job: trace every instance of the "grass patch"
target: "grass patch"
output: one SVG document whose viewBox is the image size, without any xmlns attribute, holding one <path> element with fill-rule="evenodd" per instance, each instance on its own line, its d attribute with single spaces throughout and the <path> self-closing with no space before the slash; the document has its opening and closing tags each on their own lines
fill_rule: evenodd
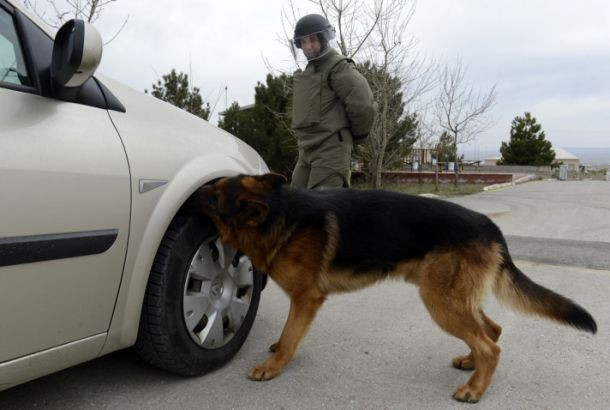
<svg viewBox="0 0 610 410">
<path fill-rule="evenodd" d="M 482 192 L 485 185 L 483 184 L 460 184 L 456 185 L 452 183 L 438 184 L 438 192 L 436 189 L 435 184 L 425 183 L 403 183 L 399 184 L 393 183 L 387 183 L 382 186 L 382 189 L 404 193 L 413 195 L 417 195 L 425 193 L 430 193 L 445 197 L 468 195 L 480 192 Z M 352 186 L 353 188 L 360 189 L 368 189 L 372 188 L 372 183 L 357 183 Z"/>
</svg>

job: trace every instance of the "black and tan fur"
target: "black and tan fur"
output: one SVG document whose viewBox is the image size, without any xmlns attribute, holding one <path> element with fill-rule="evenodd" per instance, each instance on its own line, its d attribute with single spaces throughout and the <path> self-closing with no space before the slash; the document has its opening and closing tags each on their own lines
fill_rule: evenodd
<svg viewBox="0 0 610 410">
<path fill-rule="evenodd" d="M 285 178 L 274 173 L 261 176 L 241 176 L 222 179 L 198 191 L 197 199 L 205 214 L 212 218 L 223 241 L 248 255 L 257 269 L 267 273 L 291 297 L 290 313 L 279 340 L 271 346 L 272 357 L 250 371 L 249 378 L 256 380 L 268 380 L 279 374 L 293 356 L 319 309 L 329 294 L 356 290 L 389 278 L 400 279 L 418 285 L 421 297 L 430 314 L 442 329 L 465 342 L 471 353 L 452 359 L 455 367 L 474 371 L 469 381 L 455 390 L 453 397 L 459 401 L 477 402 L 488 387 L 498 362 L 500 350 L 497 344 L 502 329 L 480 309 L 484 298 L 493 291 L 500 300 L 522 312 L 539 315 L 593 333 L 597 330 L 596 323 L 589 313 L 571 301 L 533 282 L 516 267 L 510 257 L 504 237 L 497 226 L 487 217 L 450 202 L 377 190 L 344 190 L 305 191 L 284 186 Z"/>
</svg>

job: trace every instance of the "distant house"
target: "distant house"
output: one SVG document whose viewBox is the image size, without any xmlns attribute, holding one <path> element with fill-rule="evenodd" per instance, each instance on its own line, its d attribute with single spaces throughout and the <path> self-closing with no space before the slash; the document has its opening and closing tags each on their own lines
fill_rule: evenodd
<svg viewBox="0 0 610 410">
<path fill-rule="evenodd" d="M 555 159 L 556 162 L 564 164 L 568 166 L 570 170 L 575 171 L 579 171 L 580 165 L 580 159 L 571 153 L 566 150 L 562 148 L 553 148 L 556 154 Z M 497 156 L 493 157 L 487 158 L 484 161 L 484 165 L 489 166 L 495 166 L 501 160 L 501 156 Z"/>
<path fill-rule="evenodd" d="M 412 146 L 408 161 L 412 164 L 416 162 L 419 164 L 432 164 L 434 156 L 435 148 L 430 146 L 426 147 L 418 147 Z"/>
<path fill-rule="evenodd" d="M 501 156 L 495 156 L 497 157 L 493 157 L 484 159 L 483 165 L 488 166 L 496 166 L 498 161 L 502 160 L 501 159 Z"/>
<path fill-rule="evenodd" d="M 555 157 L 555 161 L 561 163 L 568 166 L 571 171 L 579 171 L 580 167 L 580 159 L 571 153 L 566 150 L 562 148 L 553 148 L 555 152 L 556 156 Z"/>
<path fill-rule="evenodd" d="M 255 107 L 255 104 L 250 104 L 242 106 L 239 107 L 239 111 L 245 111 L 251 109 Z M 226 114 L 226 110 L 224 111 L 222 111 L 217 115 L 221 116 L 225 116 Z"/>
</svg>

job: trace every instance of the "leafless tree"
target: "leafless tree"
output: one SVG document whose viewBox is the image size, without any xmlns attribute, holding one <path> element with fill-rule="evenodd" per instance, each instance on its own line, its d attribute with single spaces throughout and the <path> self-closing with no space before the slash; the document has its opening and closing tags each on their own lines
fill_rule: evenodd
<svg viewBox="0 0 610 410">
<path fill-rule="evenodd" d="M 93 23 L 97 21 L 107 6 L 117 2 L 119 0 L 45 0 L 46 5 L 39 5 L 37 0 L 22 0 L 24 5 L 31 10 L 42 20 L 50 26 L 57 29 L 70 19 L 81 19 Z M 129 16 L 128 14 L 119 28 L 105 44 L 107 44 L 114 40 L 120 33 L 128 22 Z"/>
<path fill-rule="evenodd" d="M 453 66 L 447 65 L 440 69 L 439 76 L 440 92 L 435 104 L 435 113 L 438 124 L 442 131 L 448 132 L 453 138 L 453 143 L 456 154 L 458 144 L 472 141 L 479 134 L 490 128 L 494 122 L 488 118 L 487 114 L 495 104 L 496 98 L 495 84 L 488 92 L 475 90 L 474 86 L 465 82 L 467 68 L 462 65 L 462 61 L 459 57 Z M 459 174 L 459 165 L 456 157 L 455 172 L 455 181 L 457 185 Z"/>
<path fill-rule="evenodd" d="M 437 160 L 436 140 L 438 138 L 434 121 L 430 118 L 429 111 L 430 105 L 427 104 L 418 110 L 418 116 L 417 139 L 413 145 L 419 149 L 420 155 L 418 159 L 419 181 L 422 184 L 423 174 L 422 176 L 423 166 L 426 160 L 427 155 L 426 151 L 431 151 L 432 156 Z M 438 192 L 438 164 L 434 163 L 435 179 L 435 187 Z"/>
<path fill-rule="evenodd" d="M 406 153 L 403 144 L 400 136 L 397 137 L 398 129 L 404 116 L 404 107 L 396 104 L 392 104 L 396 87 L 392 87 L 392 79 L 388 73 L 380 69 L 366 70 L 368 80 L 379 108 L 370 133 L 368 137 L 363 144 L 357 146 L 355 156 L 364 166 L 364 171 L 370 174 L 374 187 L 382 187 L 382 172 L 388 167 L 395 166 L 403 160 Z"/>
<path fill-rule="evenodd" d="M 410 104 L 418 93 L 412 86 L 419 85 L 415 79 L 421 72 L 419 59 L 413 58 L 414 39 L 405 32 L 414 12 L 414 4 L 401 0 L 383 2 L 378 0 L 370 6 L 366 4 L 354 4 L 354 9 L 349 9 L 353 2 L 330 1 L 330 6 L 325 10 L 336 18 L 339 48 L 345 55 L 353 57 L 360 53 L 361 57 L 372 64 L 375 75 L 367 75 L 379 109 L 369 137 L 362 146 L 357 147 L 356 157 L 364 163 L 368 164 L 374 187 L 382 187 L 382 171 L 404 161 L 406 153 L 405 146 L 407 135 L 396 137 L 400 130 L 401 122 L 409 113 Z M 404 98 L 401 105 L 396 103 L 395 94 L 402 91 Z"/>
</svg>

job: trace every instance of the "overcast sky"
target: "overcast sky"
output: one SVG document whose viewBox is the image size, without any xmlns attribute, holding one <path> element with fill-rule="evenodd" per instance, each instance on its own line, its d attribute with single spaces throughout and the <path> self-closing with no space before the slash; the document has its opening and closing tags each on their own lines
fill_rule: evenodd
<svg viewBox="0 0 610 410">
<path fill-rule="evenodd" d="M 511 119 L 529 110 L 542 125 L 548 139 L 557 147 L 610 147 L 610 2 L 601 0 L 526 0 L 419 0 L 408 31 L 418 39 L 420 52 L 439 61 L 453 61 L 459 55 L 468 67 L 467 80 L 484 91 L 497 85 L 497 102 L 491 114 L 497 125 L 478 137 L 469 149 L 486 150 L 498 149 L 502 140 L 508 141 Z M 276 40 L 282 31 L 281 9 L 289 4 L 281 0 L 252 1 L 240 0 L 175 0 L 166 2 L 145 0 L 120 0 L 108 6 L 96 24 L 105 39 L 109 39 L 129 14 L 129 21 L 117 39 L 105 47 L 100 72 L 142 91 L 173 68 L 192 74 L 194 84 L 202 89 L 202 95 L 214 104 L 218 100 L 217 113 L 225 108 L 224 87 L 228 87 L 228 103 L 236 101 L 243 105 L 252 103 L 256 82 L 264 80 L 268 70 L 265 59 L 275 68 L 290 67 L 290 52 Z M 303 14 L 316 10 L 308 3 L 295 0 Z"/>
</svg>

